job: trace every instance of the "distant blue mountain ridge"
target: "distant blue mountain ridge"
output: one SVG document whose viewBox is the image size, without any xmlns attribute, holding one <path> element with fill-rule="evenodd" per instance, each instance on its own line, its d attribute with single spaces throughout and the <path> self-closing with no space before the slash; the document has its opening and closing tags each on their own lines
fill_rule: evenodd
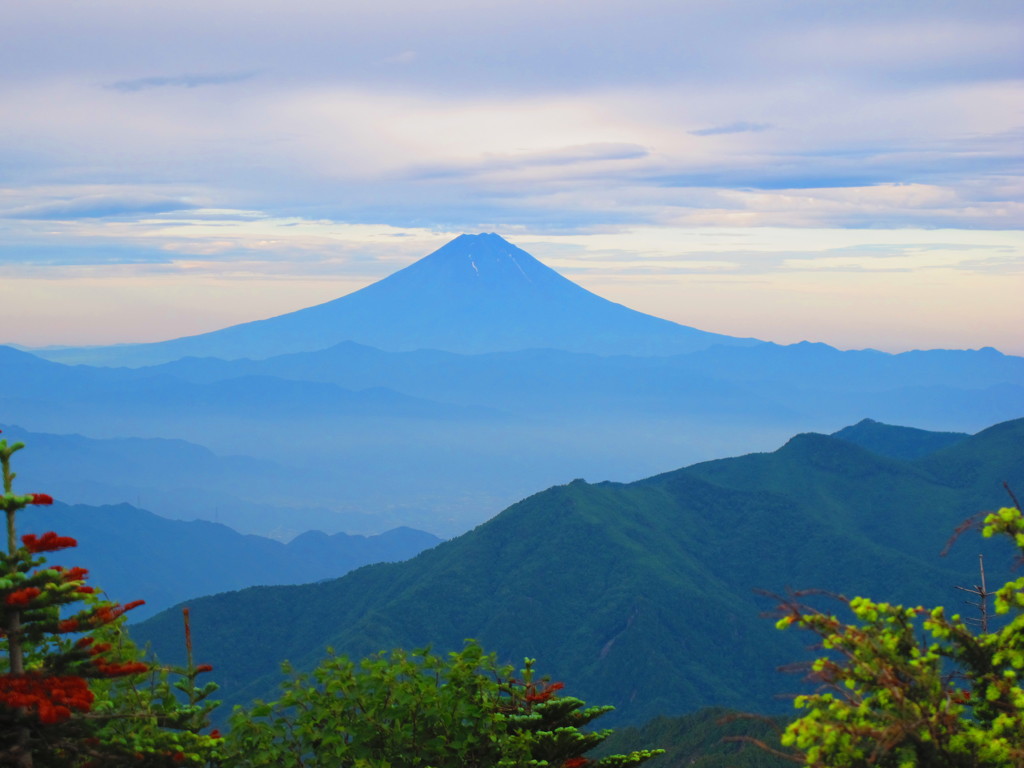
<svg viewBox="0 0 1024 768">
<path fill-rule="evenodd" d="M 496 235 L 465 235 L 397 273 L 341 299 L 294 313 L 198 336 L 153 344 L 30 353 L 0 346 L 0 420 L 36 433 L 108 440 L 172 438 L 207 448 L 222 480 L 210 480 L 210 493 L 178 502 L 175 483 L 193 487 L 178 461 L 167 463 L 163 480 L 142 469 L 97 483 L 51 457 L 37 468 L 73 493 L 66 500 L 90 504 L 129 501 L 174 517 L 216 519 L 247 532 L 294 534 L 313 526 L 373 534 L 403 524 L 448 538 L 479 524 L 522 497 L 571 477 L 630 481 L 707 459 L 769 448 L 795 432 L 830 432 L 866 418 L 940 432 L 969 432 L 1024 415 L 1024 359 L 991 349 L 912 351 L 894 355 L 874 350 L 841 351 L 819 342 L 782 345 L 710 334 L 638 313 L 590 294 Z M 261 474 L 254 464 L 228 468 L 228 457 L 247 457 L 277 468 Z M 56 358 L 102 362 L 103 367 L 55 362 Z"/>
<path fill-rule="evenodd" d="M 603 354 L 669 354 L 692 351 L 716 344 L 753 344 L 757 341 L 706 332 L 638 312 L 600 297 L 570 281 L 497 234 L 462 235 L 404 269 L 351 294 L 320 305 L 195 336 L 148 344 L 36 350 L 39 355 L 55 361 L 107 365 L 150 365 L 189 356 L 258 359 L 286 353 L 323 349 L 346 340 L 392 351 L 431 349 L 470 353 L 546 348 Z"/>
<path fill-rule="evenodd" d="M 177 439 L 131 437 L 96 439 L 77 434 L 53 434 L 26 430 L 16 425 L 0 425 L 3 439 L 27 444 L 17 455 L 18 488 L 47 492 L 59 501 L 93 507 L 126 503 L 168 519 L 185 521 L 206 520 L 228 526 L 238 532 L 288 541 L 307 531 L 369 535 L 381 534 L 415 520 L 428 526 L 437 521 L 426 511 L 403 507 L 367 514 L 345 500 L 330 472 L 272 460 L 237 455 L 221 456 L 200 445 Z"/>
<path fill-rule="evenodd" d="M 147 603 L 129 615 L 137 621 L 190 598 L 260 585 L 302 584 L 341 576 L 351 570 L 372 563 L 405 561 L 442 540 L 425 532 L 402 527 L 369 537 L 308 531 L 286 543 L 258 536 L 241 534 L 224 525 L 206 521 L 169 520 L 128 504 L 98 506 L 57 504 L 51 507 L 27 509 L 20 514 L 19 527 L 21 533 L 53 531 L 76 539 L 79 547 L 47 556 L 48 563 L 88 568 L 91 582 L 120 603 L 143 598 Z"/>
<path fill-rule="evenodd" d="M 166 462 L 163 478 L 133 476 L 134 461 L 114 461 L 122 473 L 98 485 L 53 454 L 37 469 L 73 492 L 67 500 L 86 503 L 144 502 L 149 509 L 174 517 L 217 519 L 242 531 L 269 534 L 281 528 L 294 534 L 311 527 L 374 533 L 402 524 L 450 537 L 484 520 L 525 495 L 568 477 L 639 479 L 678 464 L 767 447 L 797 430 L 829 432 L 867 417 L 942 432 L 976 430 L 990 423 L 1024 415 L 1024 359 L 990 349 L 916 351 L 895 355 L 869 350 L 844 352 L 822 344 L 719 346 L 687 354 L 654 357 L 608 356 L 552 350 L 529 350 L 470 355 L 433 350 L 389 352 L 346 341 L 327 349 L 256 360 L 184 359 L 152 367 L 110 368 L 60 364 L 0 346 L 0 418 L 33 432 L 107 439 L 174 438 L 210 449 L 219 469 L 204 472 L 211 491 L 182 505 L 176 486 L 193 487 L 190 461 Z M 227 462 L 231 455 L 269 462 L 278 469 L 265 471 Z"/>
</svg>

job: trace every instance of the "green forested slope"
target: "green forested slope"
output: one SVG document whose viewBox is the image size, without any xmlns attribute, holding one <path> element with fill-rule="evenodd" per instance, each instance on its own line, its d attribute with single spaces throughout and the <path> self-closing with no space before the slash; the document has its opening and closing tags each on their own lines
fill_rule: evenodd
<svg viewBox="0 0 1024 768">
<path fill-rule="evenodd" d="M 858 423 L 835 432 L 832 436 L 854 443 L 874 453 L 899 459 L 917 459 L 960 442 L 969 435 L 958 432 L 934 432 L 915 428 L 884 424 L 870 419 L 865 419 Z"/>
<path fill-rule="evenodd" d="M 955 585 L 972 583 L 977 554 L 984 546 L 976 536 L 946 559 L 937 556 L 954 528 L 966 515 L 1004 501 L 1003 480 L 1024 488 L 1024 419 L 1000 425 L 922 459 L 906 461 L 883 457 L 835 437 L 800 434 L 776 452 L 706 463 L 628 485 L 577 481 L 536 494 L 468 533 L 402 564 L 365 567 L 335 581 L 299 587 L 259 588 L 191 601 L 198 658 L 214 664 L 228 701 L 271 695 L 277 662 L 287 658 L 301 666 L 313 664 L 327 645 L 356 656 L 393 646 L 455 648 L 471 636 L 509 661 L 536 656 L 539 669 L 567 682 L 567 693 L 619 708 L 608 720 L 634 723 L 712 705 L 784 711 L 789 705 L 775 695 L 800 688 L 799 680 L 778 675 L 776 666 L 805 656 L 798 633 L 780 633 L 760 615 L 771 603 L 754 591 L 814 587 L 907 602 L 951 603 Z M 136 634 L 169 660 L 180 656 L 178 618 L 172 610 L 138 626 Z"/>
</svg>

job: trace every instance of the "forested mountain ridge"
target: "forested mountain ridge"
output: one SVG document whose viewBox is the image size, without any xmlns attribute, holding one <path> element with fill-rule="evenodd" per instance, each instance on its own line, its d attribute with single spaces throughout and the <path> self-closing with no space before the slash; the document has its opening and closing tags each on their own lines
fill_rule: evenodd
<svg viewBox="0 0 1024 768">
<path fill-rule="evenodd" d="M 971 513 L 1003 503 L 1002 481 L 1024 487 L 1024 419 L 1001 424 L 910 462 L 878 455 L 838 437 L 799 434 L 777 451 L 700 464 L 630 484 L 574 482 L 535 494 L 470 532 L 401 564 L 366 566 L 338 580 L 307 586 L 248 590 L 191 601 L 198 653 L 216 666 L 228 701 L 271 695 L 277 662 L 287 658 L 303 667 L 321 656 L 326 645 L 357 656 L 393 646 L 455 648 L 472 636 L 513 663 L 528 655 L 587 701 L 615 704 L 620 722 L 640 723 L 650 717 L 719 704 L 769 710 L 787 707 L 775 695 L 799 687 L 798 681 L 778 676 L 776 666 L 803 657 L 800 638 L 778 632 L 760 613 L 771 604 L 753 591 L 812 587 L 914 603 L 949 604 L 958 584 L 973 583 L 979 547 L 989 552 L 991 570 L 1002 568 L 1000 548 L 974 542 L 943 559 L 938 554 L 956 526 Z M 168 660 L 178 653 L 174 630 L 178 619 L 172 610 L 138 626 L 136 632 Z"/>
<path fill-rule="evenodd" d="M 900 459 L 916 459 L 957 443 L 968 437 L 967 433 L 953 432 L 932 432 L 920 429 L 883 424 L 870 419 L 865 419 L 857 424 L 835 432 L 833 436 L 856 444 L 878 454 Z"/>
</svg>

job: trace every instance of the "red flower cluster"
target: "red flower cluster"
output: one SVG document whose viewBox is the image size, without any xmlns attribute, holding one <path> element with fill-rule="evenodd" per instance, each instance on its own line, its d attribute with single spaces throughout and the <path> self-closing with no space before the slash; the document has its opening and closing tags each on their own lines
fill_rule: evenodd
<svg viewBox="0 0 1024 768">
<path fill-rule="evenodd" d="M 7 604 L 13 606 L 23 606 L 27 605 L 39 595 L 42 591 L 37 587 L 27 587 L 8 594 L 6 601 Z"/>
<path fill-rule="evenodd" d="M 62 573 L 63 582 L 67 583 L 84 580 L 88 574 L 88 570 L 77 566 L 66 570 L 61 566 L 53 566 L 53 569 Z"/>
<path fill-rule="evenodd" d="M 90 710 L 94 697 L 85 680 L 79 677 L 53 677 L 28 674 L 20 676 L 7 675 L 0 677 L 0 703 L 12 709 L 22 708 L 35 711 L 42 724 L 53 724 L 70 718 L 72 709 L 85 713 Z"/>
<path fill-rule="evenodd" d="M 36 494 L 30 494 L 30 500 L 29 504 L 34 505 L 52 505 L 54 501 L 50 495 L 46 494 L 34 493 Z"/>
<path fill-rule="evenodd" d="M 136 600 L 123 605 L 109 606 L 104 606 L 97 609 L 92 618 L 93 623 L 98 626 L 106 624 L 111 622 L 118 618 L 126 612 L 144 604 L 145 600 Z"/>
<path fill-rule="evenodd" d="M 142 662 L 128 662 L 124 663 L 114 662 L 108 662 L 100 656 L 92 660 L 93 666 L 103 675 L 107 677 L 121 677 L 142 674 L 149 671 L 149 665 Z"/>
<path fill-rule="evenodd" d="M 555 692 L 564 688 L 564 683 L 560 682 L 556 682 L 549 685 L 539 692 L 530 692 L 525 695 L 526 702 L 542 702 L 547 701 L 552 697 Z"/>
<path fill-rule="evenodd" d="M 563 762 L 563 768 L 579 768 L 588 764 L 591 762 L 588 758 L 582 757 L 572 757 Z"/>
<path fill-rule="evenodd" d="M 54 551 L 77 546 L 77 542 L 74 538 L 61 536 L 52 531 L 44 533 L 40 538 L 33 534 L 29 534 L 22 536 L 22 541 L 25 547 L 32 553 L 38 553 Z"/>
<path fill-rule="evenodd" d="M 99 673 L 107 677 L 117 677 L 141 674 L 149 671 L 149 665 L 141 662 L 109 662 L 101 656 L 112 648 L 109 643 L 95 643 L 94 637 L 82 637 L 74 644 L 77 649 L 88 649 L 89 655 L 93 656 L 91 663 Z"/>
</svg>

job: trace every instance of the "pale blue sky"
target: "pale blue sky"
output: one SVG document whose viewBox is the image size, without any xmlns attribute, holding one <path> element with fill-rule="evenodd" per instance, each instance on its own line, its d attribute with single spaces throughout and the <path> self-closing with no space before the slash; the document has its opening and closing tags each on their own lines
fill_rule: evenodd
<svg viewBox="0 0 1024 768">
<path fill-rule="evenodd" d="M 1021 157 L 1024 135 L 1024 5 L 1017 1 L 926 2 L 605 0 L 379 2 L 48 0 L 5 5 L 0 23 L 0 342 L 47 344 L 153 340 L 204 331 L 325 301 L 386 275 L 462 232 L 496 231 L 592 290 L 638 309 L 709 330 L 787 342 L 808 338 L 846 347 L 994 347 L 1024 355 L 1024 253 Z"/>
</svg>

